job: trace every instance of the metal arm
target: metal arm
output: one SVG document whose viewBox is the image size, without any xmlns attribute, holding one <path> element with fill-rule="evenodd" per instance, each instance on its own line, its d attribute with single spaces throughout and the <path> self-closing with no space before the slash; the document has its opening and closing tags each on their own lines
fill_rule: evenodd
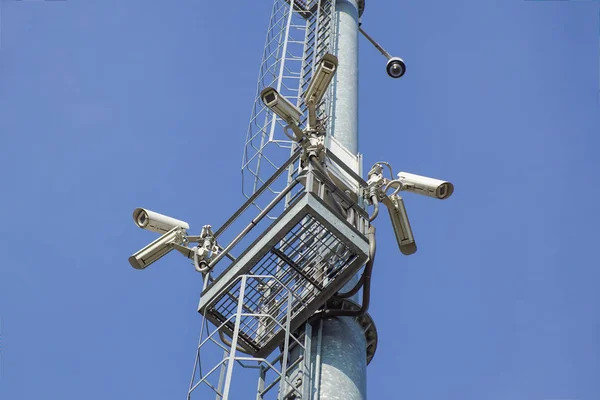
<svg viewBox="0 0 600 400">
<path fill-rule="evenodd" d="M 373 39 L 361 28 L 363 27 L 359 27 L 359 31 L 381 52 L 381 54 L 385 56 L 388 60 L 392 58 L 392 56 L 383 48 Z"/>
</svg>

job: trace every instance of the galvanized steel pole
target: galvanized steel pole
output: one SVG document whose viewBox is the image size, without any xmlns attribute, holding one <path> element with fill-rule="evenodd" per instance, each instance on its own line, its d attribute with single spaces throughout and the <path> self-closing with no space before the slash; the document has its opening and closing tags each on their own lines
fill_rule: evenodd
<svg viewBox="0 0 600 400">
<path fill-rule="evenodd" d="M 355 154 L 358 152 L 358 40 L 359 32 L 358 28 L 359 18 L 357 0 L 336 0 L 335 13 L 336 26 L 334 50 L 338 59 L 338 69 L 334 78 L 333 111 L 331 118 L 333 136 L 337 139 L 351 152 Z"/>
<path fill-rule="evenodd" d="M 338 400 L 366 400 L 366 343 L 363 330 L 355 319 L 350 317 L 337 317 L 324 320 L 313 328 L 313 344 L 312 359 L 315 373 L 312 399 Z M 358 153 L 358 53 L 359 17 L 358 0 L 336 0 L 335 13 L 336 26 L 335 49 L 339 64 L 335 77 L 332 113 L 332 136 L 354 154 Z"/>
</svg>

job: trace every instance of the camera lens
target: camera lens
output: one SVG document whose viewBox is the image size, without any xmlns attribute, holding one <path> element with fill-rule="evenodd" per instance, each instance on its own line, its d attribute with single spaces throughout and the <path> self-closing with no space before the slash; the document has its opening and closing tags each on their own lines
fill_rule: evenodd
<svg viewBox="0 0 600 400">
<path fill-rule="evenodd" d="M 443 198 L 446 197 L 447 191 L 447 185 L 443 184 L 439 189 L 439 193 L 438 196 L 439 198 Z"/>
<path fill-rule="evenodd" d="M 147 215 L 145 212 L 141 212 L 138 217 L 137 220 L 139 226 L 141 227 L 145 227 L 148 221 Z"/>
<path fill-rule="evenodd" d="M 392 58 L 388 63 L 386 67 L 388 75 L 393 78 L 398 78 L 404 75 L 406 68 L 404 63 L 401 59 L 397 58 Z"/>
<path fill-rule="evenodd" d="M 395 77 L 402 75 L 403 70 L 401 66 L 398 64 L 393 64 L 390 70 L 391 75 Z"/>
</svg>

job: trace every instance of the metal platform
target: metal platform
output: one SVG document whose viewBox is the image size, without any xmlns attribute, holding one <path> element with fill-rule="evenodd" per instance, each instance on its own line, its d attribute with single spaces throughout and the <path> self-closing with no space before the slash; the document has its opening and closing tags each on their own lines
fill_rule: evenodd
<svg viewBox="0 0 600 400">
<path fill-rule="evenodd" d="M 268 356 L 282 341 L 286 325 L 293 331 L 301 325 L 351 278 L 364 264 L 368 257 L 368 242 L 366 237 L 337 214 L 321 199 L 311 192 L 304 192 L 248 249 L 202 292 L 198 310 L 216 326 L 221 326 L 221 331 L 232 338 L 235 324 L 232 318 L 240 304 L 246 313 L 242 315 L 239 337 L 240 345 L 249 353 L 258 357 Z M 252 274 L 244 292 L 240 290 L 241 286 L 240 275 Z M 283 294 L 286 290 L 292 294 L 287 299 Z M 266 280 L 260 277 L 269 275 L 274 279 Z"/>
<path fill-rule="evenodd" d="M 311 338 L 316 337 L 308 320 L 316 311 L 325 307 L 354 311 L 359 306 L 348 300 L 336 302 L 331 299 L 364 265 L 368 259 L 369 245 L 366 233 L 370 230 L 369 215 L 365 210 L 364 189 L 367 184 L 342 160 L 328 152 L 322 165 L 301 164 L 301 152 L 295 151 L 214 234 L 220 249 L 209 261 L 198 310 L 204 316 L 188 398 L 209 398 L 216 395 L 216 399 L 240 398 L 232 379 L 233 374 L 245 381 L 251 372 L 259 372 L 256 400 L 287 400 L 310 399 L 312 382 L 318 369 L 311 358 L 312 350 L 319 354 L 320 345 L 311 346 Z M 376 331 L 370 317 L 366 314 L 357 318 L 365 333 L 367 362 L 371 360 L 376 347 Z M 271 190 L 274 182 L 287 183 L 274 199 Z M 348 180 L 356 182 L 356 188 L 345 184 Z M 339 188 L 342 181 L 348 190 Z M 264 204 L 257 212 L 256 204 Z"/>
</svg>

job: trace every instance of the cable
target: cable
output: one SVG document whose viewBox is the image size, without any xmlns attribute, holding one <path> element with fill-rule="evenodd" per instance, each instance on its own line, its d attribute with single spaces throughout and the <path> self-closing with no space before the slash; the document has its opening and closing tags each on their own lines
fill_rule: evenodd
<svg viewBox="0 0 600 400">
<path fill-rule="evenodd" d="M 372 222 L 378 216 L 379 210 L 379 203 L 378 199 L 376 195 L 373 195 L 371 198 L 374 208 L 373 214 L 370 216 L 369 217 L 369 222 Z"/>
<path fill-rule="evenodd" d="M 232 342 L 228 339 L 227 339 L 224 334 L 220 329 L 219 332 L 219 336 L 222 342 L 226 345 L 230 347 L 232 346 Z M 243 353 L 251 355 L 252 353 L 252 351 L 248 350 L 240 345 L 238 344 L 235 349 Z"/>
<path fill-rule="evenodd" d="M 404 186 L 403 182 L 399 179 L 395 179 L 397 180 L 392 180 L 387 183 L 384 189 L 384 192 L 387 192 L 391 186 L 392 188 L 394 184 L 397 184 L 398 186 L 394 192 L 392 194 L 388 195 L 390 197 L 395 195 L 402 190 L 403 186 Z"/>
<path fill-rule="evenodd" d="M 194 258 L 193 256 L 194 266 L 196 271 L 201 273 L 204 274 L 209 271 L 209 266 L 205 263 L 204 262 L 205 267 L 200 267 L 198 257 L 198 246 L 195 246 L 193 249 Z"/>
<path fill-rule="evenodd" d="M 373 164 L 372 169 L 376 166 L 374 165 L 384 165 L 389 169 L 391 178 L 393 179 L 394 176 L 393 171 L 391 166 L 388 162 L 382 161 L 380 161 Z"/>
<path fill-rule="evenodd" d="M 361 277 L 357 283 L 350 291 L 343 293 L 338 292 L 335 296 L 335 297 L 342 298 L 347 298 L 351 297 L 357 293 L 360 289 L 361 288 L 364 281 L 363 280 L 362 275 Z"/>
</svg>

